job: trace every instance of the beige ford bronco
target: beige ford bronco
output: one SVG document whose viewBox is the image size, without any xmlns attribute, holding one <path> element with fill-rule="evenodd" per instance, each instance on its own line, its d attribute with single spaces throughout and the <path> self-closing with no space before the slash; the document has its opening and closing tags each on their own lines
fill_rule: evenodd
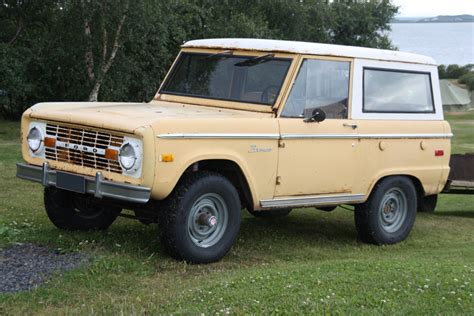
<svg viewBox="0 0 474 316">
<path fill-rule="evenodd" d="M 44 184 L 44 201 L 48 218 L 60 229 L 76 230 L 107 229 L 119 215 L 136 218 L 144 223 L 158 223 L 162 243 L 172 257 L 194 263 L 214 262 L 226 255 L 238 236 L 243 207 L 255 216 L 264 217 L 287 216 L 293 208 L 310 207 L 329 212 L 339 205 L 354 205 L 355 226 L 361 241 L 376 244 L 392 244 L 405 240 L 412 229 L 417 209 L 434 209 L 437 195 L 446 184 L 449 168 L 451 130 L 443 115 L 436 62 L 428 57 L 392 51 L 311 43 L 252 39 L 211 39 L 186 42 L 154 99 L 148 103 L 39 103 L 27 110 L 22 117 L 22 152 L 25 162 L 17 165 L 17 177 Z M 135 213 L 121 213 L 124 208 Z"/>
</svg>

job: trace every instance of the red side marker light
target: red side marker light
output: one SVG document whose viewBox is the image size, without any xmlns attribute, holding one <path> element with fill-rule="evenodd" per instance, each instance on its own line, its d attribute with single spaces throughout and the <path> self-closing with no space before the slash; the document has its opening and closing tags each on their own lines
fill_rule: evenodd
<svg viewBox="0 0 474 316">
<path fill-rule="evenodd" d="M 438 157 L 444 156 L 444 150 L 435 150 L 435 156 Z"/>
</svg>

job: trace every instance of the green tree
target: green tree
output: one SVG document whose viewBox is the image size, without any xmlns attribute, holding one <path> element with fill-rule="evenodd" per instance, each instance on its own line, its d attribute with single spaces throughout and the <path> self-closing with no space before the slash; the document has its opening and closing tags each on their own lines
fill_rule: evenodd
<svg viewBox="0 0 474 316">
<path fill-rule="evenodd" d="M 466 85 L 466 86 L 470 91 L 474 91 L 474 72 L 470 72 L 460 77 L 459 80 L 460 83 Z"/>
<path fill-rule="evenodd" d="M 84 100 L 131 101 L 147 101 L 152 98 L 179 48 L 183 42 L 191 39 L 221 37 L 250 37 L 295 40 L 385 48 L 393 48 L 386 34 L 391 19 L 398 9 L 387 0 L 365 3 L 328 3 L 323 0 L 173 0 L 165 1 L 141 0 L 1 0 L 0 6 L 0 90 L 8 92 L 8 98 L 0 99 L 0 115 L 11 118 L 18 117 L 25 108 L 40 101 L 80 101 Z"/>
<path fill-rule="evenodd" d="M 442 65 L 444 64 L 438 66 L 438 74 L 440 79 L 445 79 L 447 78 L 446 65 Z"/>
<path fill-rule="evenodd" d="M 446 77 L 450 79 L 457 79 L 470 72 L 471 68 L 469 65 L 461 67 L 461 66 L 454 64 L 450 65 L 448 65 L 446 69 Z"/>
<path fill-rule="evenodd" d="M 0 90 L 6 91 L 8 95 L 0 105 L 0 115 L 9 118 L 18 118 L 25 108 L 37 101 L 42 100 L 43 94 L 38 82 L 43 78 L 38 66 L 43 63 L 42 49 L 49 45 L 50 34 L 49 29 L 54 23 L 53 21 L 55 14 L 59 9 L 58 2 L 50 0 L 39 1 L 17 0 L 3 0 L 0 5 Z"/>
<path fill-rule="evenodd" d="M 388 36 L 388 31 L 390 31 L 390 25 L 389 23 L 398 11 L 397 7 L 392 5 L 388 0 L 384 0 L 380 2 L 375 1 L 360 3 L 335 3 L 331 5 L 331 21 L 329 30 L 332 36 L 331 42 L 339 44 L 389 49 L 394 49 Z"/>
</svg>

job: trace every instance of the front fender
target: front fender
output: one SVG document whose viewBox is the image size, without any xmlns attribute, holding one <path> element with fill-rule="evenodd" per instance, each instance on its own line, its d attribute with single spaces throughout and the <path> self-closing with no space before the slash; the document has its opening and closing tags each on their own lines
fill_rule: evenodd
<svg viewBox="0 0 474 316">
<path fill-rule="evenodd" d="M 239 167 L 246 179 L 249 186 L 252 197 L 256 207 L 261 199 L 272 199 L 274 194 L 277 165 L 278 144 L 276 140 L 242 140 L 238 139 L 228 140 L 198 140 L 194 139 L 168 140 L 157 140 L 156 151 L 156 155 L 157 159 L 155 168 L 156 172 L 155 181 L 153 186 L 152 197 L 159 200 L 166 198 L 172 191 L 185 171 L 196 162 L 207 160 L 225 160 L 233 162 Z M 174 158 L 173 162 L 166 162 L 160 161 L 161 154 L 172 154 Z M 256 153 L 251 151 L 251 146 L 256 146 L 267 149 L 269 151 Z"/>
</svg>

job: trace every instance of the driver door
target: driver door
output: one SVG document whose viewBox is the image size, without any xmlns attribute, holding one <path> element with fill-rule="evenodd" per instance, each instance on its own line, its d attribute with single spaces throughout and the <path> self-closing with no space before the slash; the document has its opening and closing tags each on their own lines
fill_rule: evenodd
<svg viewBox="0 0 474 316">
<path fill-rule="evenodd" d="M 357 135 L 357 127 L 354 121 L 348 119 L 351 97 L 350 92 L 352 60 L 333 58 L 323 59 L 319 58 L 305 57 L 302 61 L 299 71 L 284 107 L 278 119 L 282 141 L 279 150 L 278 176 L 275 197 L 314 195 L 342 195 L 352 193 L 356 166 L 356 152 L 358 144 Z M 320 122 L 305 122 L 305 118 L 309 118 L 316 109 L 325 111 L 326 119 Z"/>
</svg>

